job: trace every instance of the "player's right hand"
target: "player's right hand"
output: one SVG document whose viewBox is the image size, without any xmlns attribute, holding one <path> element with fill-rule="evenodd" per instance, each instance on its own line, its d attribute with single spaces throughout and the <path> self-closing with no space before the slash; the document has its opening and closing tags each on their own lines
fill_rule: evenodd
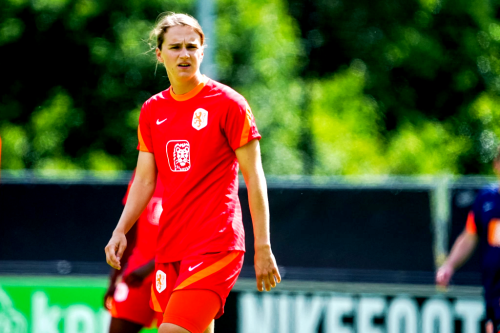
<svg viewBox="0 0 500 333">
<path fill-rule="evenodd" d="M 106 258 L 107 263 L 112 267 L 116 269 L 120 270 L 121 268 L 120 260 L 127 246 L 127 241 L 126 237 L 124 233 L 115 231 L 112 236 L 110 240 L 105 248 Z"/>
<path fill-rule="evenodd" d="M 439 268 L 436 274 L 436 284 L 440 286 L 447 287 L 454 273 L 454 268 L 449 265 L 445 264 Z"/>
</svg>

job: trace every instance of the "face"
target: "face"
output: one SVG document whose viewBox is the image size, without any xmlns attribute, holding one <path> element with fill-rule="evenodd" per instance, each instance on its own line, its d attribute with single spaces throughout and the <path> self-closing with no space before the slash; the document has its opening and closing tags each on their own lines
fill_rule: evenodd
<svg viewBox="0 0 500 333">
<path fill-rule="evenodd" d="M 156 49 L 157 60 L 165 65 L 170 80 L 180 83 L 193 79 L 198 72 L 203 58 L 203 49 L 201 45 L 201 40 L 200 36 L 192 27 L 179 25 L 169 28 L 165 34 L 161 50 Z"/>
</svg>

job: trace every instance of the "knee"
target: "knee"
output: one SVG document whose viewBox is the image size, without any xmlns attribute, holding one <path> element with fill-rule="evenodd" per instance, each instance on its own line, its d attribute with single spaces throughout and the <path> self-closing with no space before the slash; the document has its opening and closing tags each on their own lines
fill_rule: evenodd
<svg viewBox="0 0 500 333">
<path fill-rule="evenodd" d="M 162 323 L 159 328 L 158 333 L 190 333 L 189 331 L 177 325 L 170 323 Z"/>
</svg>

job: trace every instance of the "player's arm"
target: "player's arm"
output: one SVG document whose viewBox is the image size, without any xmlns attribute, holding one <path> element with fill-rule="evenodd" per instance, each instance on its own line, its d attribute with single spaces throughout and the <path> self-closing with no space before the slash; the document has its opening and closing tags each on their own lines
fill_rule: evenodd
<svg viewBox="0 0 500 333">
<path fill-rule="evenodd" d="M 113 296 L 116 288 L 116 283 L 118 279 L 122 272 L 112 267 L 109 274 L 109 281 L 108 288 L 104 296 L 104 303 L 106 308 L 110 309 L 110 300 Z M 121 261 L 121 265 L 125 266 L 132 252 L 133 247 L 135 247 L 137 232 L 137 225 L 134 225 L 129 231 L 126 235 L 127 241 L 127 247 L 123 254 Z"/>
<path fill-rule="evenodd" d="M 264 290 L 269 291 L 276 286 L 276 281 L 281 282 L 281 277 L 277 266 L 276 261 L 271 249 L 269 225 L 269 211 L 267 193 L 267 186 L 263 170 L 261 161 L 259 141 L 255 139 L 245 145 L 239 148 L 235 151 L 247 187 L 249 204 L 253 223 L 255 248 L 255 256 L 254 261 L 257 283 L 257 288 L 260 292 Z"/>
<path fill-rule="evenodd" d="M 121 269 L 120 261 L 127 246 L 126 234 L 138 219 L 153 195 L 156 184 L 157 170 L 154 154 L 147 152 L 140 151 L 139 154 L 135 177 L 129 193 L 125 207 L 110 240 L 105 248 L 106 258 L 107 263 L 112 267 L 116 269 Z"/>
<path fill-rule="evenodd" d="M 478 237 L 476 233 L 472 232 L 466 228 L 459 236 L 456 240 L 454 244 L 450 253 L 445 262 L 438 270 L 436 274 L 436 284 L 443 286 L 447 286 L 451 278 L 457 269 L 461 267 L 469 258 L 474 251 L 478 243 Z"/>
</svg>

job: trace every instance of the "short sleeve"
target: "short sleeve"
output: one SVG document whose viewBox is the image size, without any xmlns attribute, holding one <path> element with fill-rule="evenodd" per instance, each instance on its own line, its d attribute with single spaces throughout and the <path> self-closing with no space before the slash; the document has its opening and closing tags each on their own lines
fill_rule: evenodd
<svg viewBox="0 0 500 333">
<path fill-rule="evenodd" d="M 254 139 L 260 139 L 261 137 L 258 131 L 253 114 L 247 102 L 243 100 L 242 102 L 232 101 L 231 105 L 229 106 L 224 131 L 228 140 L 229 144 L 233 150 L 243 146 Z"/>
<path fill-rule="evenodd" d="M 150 116 L 149 111 L 150 109 L 148 105 L 149 100 L 148 102 L 144 103 L 143 107 L 142 107 L 139 119 L 138 134 L 138 145 L 137 149 L 140 151 L 153 153 L 153 147 L 151 133 L 150 124 L 150 120 L 149 122 Z"/>
<path fill-rule="evenodd" d="M 474 212 L 472 211 L 470 211 L 468 215 L 465 228 L 467 233 L 475 235 L 477 234 L 477 229 L 474 216 Z"/>
</svg>

